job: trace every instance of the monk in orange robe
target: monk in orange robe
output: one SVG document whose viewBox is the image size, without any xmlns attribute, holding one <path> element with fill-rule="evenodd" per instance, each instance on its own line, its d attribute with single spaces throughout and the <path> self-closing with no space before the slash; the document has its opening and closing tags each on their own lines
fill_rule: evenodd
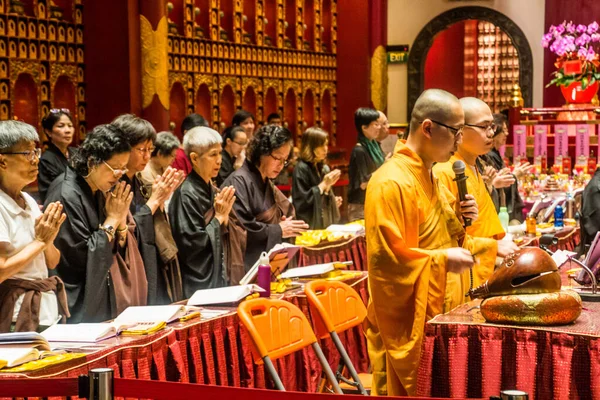
<svg viewBox="0 0 600 400">
<path fill-rule="evenodd" d="M 435 175 L 443 185 L 451 191 L 454 197 L 459 198 L 457 183 L 454 181 L 455 175 L 452 167 L 455 161 L 460 160 L 466 164 L 465 169 L 467 192 L 474 197 L 478 207 L 478 219 L 466 228 L 466 233 L 473 237 L 491 238 L 498 240 L 503 238 L 505 234 L 495 209 L 492 199 L 482 178 L 482 169 L 478 157 L 488 153 L 494 144 L 492 139 L 494 134 L 493 115 L 488 105 L 479 99 L 471 97 L 459 99 L 465 115 L 465 123 L 462 135 L 462 140 L 458 145 L 458 151 L 447 163 L 437 163 L 433 169 Z M 473 268 L 458 274 L 451 272 L 447 272 L 444 313 L 470 300 L 466 294 L 471 287 L 477 287 L 485 282 L 494 271 L 495 260 L 489 260 L 485 262 L 478 260 Z M 507 241 L 506 247 L 512 246 L 513 251 L 517 251 L 519 247 Z"/>
<path fill-rule="evenodd" d="M 451 192 L 438 182 L 432 172 L 433 162 L 447 162 L 456 151 L 464 122 L 464 114 L 457 98 L 444 90 L 431 89 L 424 92 L 416 102 L 411 117 L 409 138 L 405 141 L 399 141 L 391 158 L 373 174 L 367 188 L 365 210 L 370 299 L 366 330 L 371 360 L 374 369 L 373 392 L 380 394 L 386 390 L 389 396 L 415 395 L 416 379 L 425 322 L 443 311 L 447 271 L 459 273 L 474 266 L 474 253 L 482 260 L 495 259 L 496 255 L 505 256 L 499 241 L 485 238 L 473 238 L 466 234 L 454 207 L 455 199 Z M 469 201 L 461 202 L 460 209 L 465 218 L 477 219 L 476 203 L 471 196 Z M 387 372 L 375 369 L 383 364 L 384 357 Z M 381 381 L 382 376 L 386 376 L 385 385 Z"/>
</svg>

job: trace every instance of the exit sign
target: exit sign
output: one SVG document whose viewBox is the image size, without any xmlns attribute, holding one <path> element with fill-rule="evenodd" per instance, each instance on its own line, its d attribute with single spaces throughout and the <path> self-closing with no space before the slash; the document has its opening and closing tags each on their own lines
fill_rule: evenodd
<svg viewBox="0 0 600 400">
<path fill-rule="evenodd" d="M 407 45 L 394 45 L 392 46 L 387 46 L 387 62 L 390 64 L 399 64 L 408 62 L 409 46 Z"/>
</svg>

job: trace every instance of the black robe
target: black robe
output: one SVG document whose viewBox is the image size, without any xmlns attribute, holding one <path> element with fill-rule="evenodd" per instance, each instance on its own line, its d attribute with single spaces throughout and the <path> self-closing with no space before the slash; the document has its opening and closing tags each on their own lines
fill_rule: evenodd
<svg viewBox="0 0 600 400">
<path fill-rule="evenodd" d="M 581 219 L 580 223 L 581 229 L 580 233 L 581 237 L 580 253 L 584 253 L 586 250 L 586 246 L 591 245 L 596 235 L 600 230 L 600 169 L 597 169 L 592 178 L 587 185 L 584 190 L 582 197 L 581 212 Z M 591 264 L 589 267 L 592 268 Z"/>
<path fill-rule="evenodd" d="M 192 296 L 196 290 L 222 287 L 227 285 L 223 263 L 223 251 L 221 239 L 221 226 L 218 220 L 213 215 L 207 223 L 205 217 L 213 207 L 215 192 L 210 183 L 206 183 L 193 169 L 180 187 L 174 193 L 170 203 L 168 212 L 172 233 L 178 248 L 178 257 L 182 276 L 184 297 L 188 298 Z"/>
<path fill-rule="evenodd" d="M 515 182 L 509 187 L 501 189 L 493 188 L 491 195 L 493 201 L 497 212 L 499 212 L 501 191 L 504 191 L 507 210 L 510 220 L 515 219 L 523 223 L 524 219 L 523 212 L 524 204 L 522 199 L 518 190 L 518 182 L 515 178 Z M 498 150 L 493 149 L 483 157 L 482 157 L 484 161 L 491 165 L 498 171 L 506 167 Z"/>
<path fill-rule="evenodd" d="M 317 166 L 313 165 L 302 160 L 299 160 L 293 172 L 292 191 L 292 202 L 296 211 L 297 218 L 303 220 L 309 225 L 310 229 L 323 229 L 332 224 L 339 222 L 340 217 L 335 198 L 332 191 L 327 194 L 321 194 L 318 186 L 322 179 L 322 173 L 317 172 Z"/>
<path fill-rule="evenodd" d="M 50 142 L 46 151 L 42 155 L 39 161 L 38 181 L 38 185 L 40 200 L 43 204 L 45 201 L 49 186 L 58 176 L 64 173 L 68 165 L 69 161 L 56 145 Z M 69 147 L 68 149 L 69 155 L 69 159 L 72 157 L 76 149 Z"/>
<path fill-rule="evenodd" d="M 67 216 L 53 244 L 61 251 L 61 258 L 56 270 L 65 285 L 71 317 L 68 323 L 91 322 L 100 322 L 116 317 L 116 309 L 115 296 L 111 281 L 110 269 L 113 263 L 114 247 L 105 232 L 99 229 L 99 225 L 105 221 L 104 198 L 99 190 L 94 195 L 86 181 L 71 168 L 67 167 L 67 171 L 51 184 L 47 194 L 46 203 L 60 201 Z"/>
<path fill-rule="evenodd" d="M 170 302 L 167 295 L 166 286 L 158 268 L 158 250 L 155 243 L 155 235 L 153 215 L 150 208 L 146 204 L 147 200 L 142 191 L 143 183 L 136 175 L 132 181 L 125 174 L 122 179 L 131 186 L 134 196 L 130 205 L 130 211 L 136 224 L 135 234 L 139 249 L 144 265 L 148 286 L 148 292 L 147 305 L 154 305 L 169 304 Z"/>
<path fill-rule="evenodd" d="M 349 166 L 349 176 L 348 199 L 348 203 L 355 204 L 364 204 L 365 200 L 366 190 L 360 187 L 361 184 L 368 181 L 377 168 L 377 166 L 365 148 L 359 144 L 357 144 L 352 151 Z"/>
<path fill-rule="evenodd" d="M 255 217 L 268 210 L 276 204 L 272 184 L 267 178 L 265 182 L 257 168 L 246 160 L 241 167 L 228 177 L 222 186 L 234 186 L 236 199 L 233 208 L 237 215 L 239 220 L 247 231 L 247 242 L 244 260 L 247 272 L 259 258 L 261 253 L 269 250 L 277 244 L 282 242 L 282 231 L 279 223 L 269 224 L 258 221 Z"/>
<path fill-rule="evenodd" d="M 235 157 L 231 157 L 226 150 L 222 150 L 222 161 L 219 173 L 215 180 L 218 187 L 220 187 L 225 180 L 235 171 L 234 166 L 236 159 Z"/>
</svg>

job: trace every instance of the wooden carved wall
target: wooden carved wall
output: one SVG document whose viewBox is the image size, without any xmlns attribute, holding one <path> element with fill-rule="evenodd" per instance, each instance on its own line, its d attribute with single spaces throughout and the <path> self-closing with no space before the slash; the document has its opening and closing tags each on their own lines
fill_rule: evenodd
<svg viewBox="0 0 600 400">
<path fill-rule="evenodd" d="M 171 90 L 171 108 L 174 96 L 185 97 L 177 100 L 175 104 L 186 103 L 186 114 L 197 112 L 207 118 L 213 127 L 220 131 L 231 123 L 231 117 L 236 110 L 243 108 L 253 113 L 259 124 L 263 124 L 270 113 L 278 111 L 298 142 L 302 131 L 310 125 L 321 125 L 331 134 L 331 145 L 335 146 L 336 122 L 336 76 L 337 0 L 173 0 L 168 4 L 169 26 L 168 46 L 169 56 L 169 86 Z M 178 135 L 182 117 L 171 112 Z"/>
<path fill-rule="evenodd" d="M 82 0 L 62 0 L 59 7 L 48 0 L 24 0 L 18 1 L 0 0 L 0 120 L 17 119 L 29 123 L 38 128 L 42 142 L 46 139 L 41 128 L 41 120 L 52 108 L 68 108 L 72 114 L 79 135 L 75 135 L 75 144 L 85 136 L 85 94 L 84 73 L 83 10 Z"/>
</svg>

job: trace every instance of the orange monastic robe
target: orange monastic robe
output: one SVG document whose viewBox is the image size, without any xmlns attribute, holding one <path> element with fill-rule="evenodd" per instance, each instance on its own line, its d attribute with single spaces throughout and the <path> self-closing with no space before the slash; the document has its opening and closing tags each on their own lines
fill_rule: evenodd
<svg viewBox="0 0 600 400">
<path fill-rule="evenodd" d="M 435 175 L 443 185 L 451 191 L 455 198 L 458 198 L 458 187 L 454 180 L 455 176 L 452 167 L 453 163 L 458 160 L 465 162 L 465 174 L 467 178 L 467 191 L 474 197 L 478 207 L 478 219 L 465 229 L 467 234 L 473 237 L 499 239 L 503 238 L 505 234 L 495 209 L 493 202 L 481 175 L 473 170 L 460 155 L 456 153 L 448 162 L 435 165 L 433 169 Z M 471 286 L 470 271 L 467 270 L 460 274 L 448 272 L 447 280 L 446 296 L 444 306 L 444 312 L 448 312 L 454 308 L 470 300 L 470 298 L 465 296 Z M 473 288 L 477 287 L 485 282 L 494 271 L 495 259 L 486 259 L 478 257 L 478 262 L 473 269 Z"/>
<path fill-rule="evenodd" d="M 455 214 L 453 207 L 455 200 L 451 193 L 428 172 L 418 155 L 408 148 L 403 141 L 399 141 L 394 152 L 394 156 L 375 172 L 369 182 L 366 195 L 365 214 L 370 293 L 369 314 L 367 332 L 371 356 L 385 357 L 387 373 L 387 394 L 391 396 L 414 395 L 416 388 L 416 377 L 419 361 L 425 322 L 443 311 L 444 296 L 446 289 L 446 249 L 460 244 L 473 253 L 477 253 L 484 257 L 495 257 L 497 245 L 495 240 L 469 237 L 465 232 Z M 371 359 L 373 365 L 381 365 L 381 359 Z"/>
</svg>

